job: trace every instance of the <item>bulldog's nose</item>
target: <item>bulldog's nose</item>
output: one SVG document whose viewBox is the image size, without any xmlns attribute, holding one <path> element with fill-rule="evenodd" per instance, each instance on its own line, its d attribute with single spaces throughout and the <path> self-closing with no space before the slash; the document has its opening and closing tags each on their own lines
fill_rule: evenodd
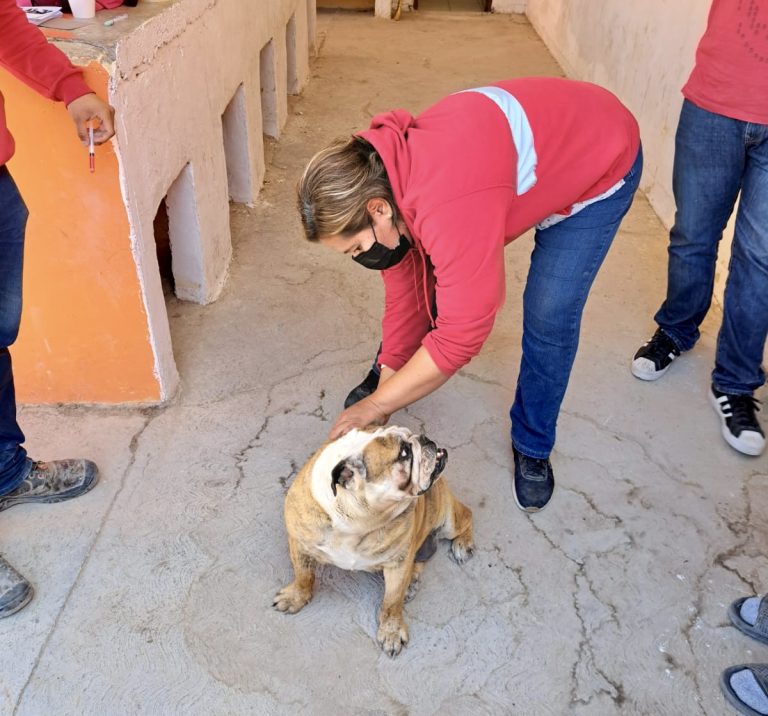
<svg viewBox="0 0 768 716">
<path fill-rule="evenodd" d="M 447 461 L 447 457 L 448 453 L 446 449 L 442 448 L 438 448 L 436 452 L 436 462 L 435 469 L 436 475 L 443 471 L 444 468 Z"/>
</svg>

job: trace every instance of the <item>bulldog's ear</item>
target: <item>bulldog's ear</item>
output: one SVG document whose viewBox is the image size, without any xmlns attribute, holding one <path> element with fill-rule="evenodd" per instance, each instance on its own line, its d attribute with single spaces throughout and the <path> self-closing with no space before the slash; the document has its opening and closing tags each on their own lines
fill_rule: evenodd
<svg viewBox="0 0 768 716">
<path fill-rule="evenodd" d="M 356 472 L 360 472 L 364 470 L 364 466 L 360 460 L 345 459 L 338 462 L 332 471 L 331 487 L 334 497 L 337 495 L 337 484 L 346 489 L 351 481 L 353 480 Z"/>
</svg>

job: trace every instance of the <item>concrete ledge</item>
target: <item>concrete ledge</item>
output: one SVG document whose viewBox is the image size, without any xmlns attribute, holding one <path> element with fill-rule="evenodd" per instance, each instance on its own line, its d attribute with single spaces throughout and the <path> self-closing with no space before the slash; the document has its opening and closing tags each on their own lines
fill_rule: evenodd
<svg viewBox="0 0 768 716">
<path fill-rule="evenodd" d="M 54 31 L 55 43 L 77 64 L 90 66 L 105 79 L 106 95 L 117 111 L 117 136 L 113 146 L 119 168 L 113 179 L 100 172 L 99 181 L 115 182 L 107 205 L 103 196 L 88 217 L 74 218 L 65 230 L 73 234 L 113 232 L 115 227 L 93 222 L 98 217 L 126 215 L 128 231 L 116 240 L 129 247 L 133 262 L 121 296 L 105 291 L 104 301 L 121 303 L 122 320 L 141 323 L 153 357 L 152 377 L 121 391 L 111 391 L 116 381 L 115 369 L 90 370 L 99 349 L 95 337 L 124 346 L 122 321 L 111 321 L 83 329 L 74 310 L 72 331 L 83 335 L 66 345 L 67 360 L 91 377 L 86 383 L 70 370 L 62 372 L 50 368 L 65 358 L 55 351 L 41 357 L 38 347 L 33 350 L 39 369 L 21 384 L 20 398 L 34 401 L 123 402 L 131 394 L 140 402 L 165 400 L 173 393 L 178 382 L 157 255 L 154 220 L 161 205 L 167 207 L 174 283 L 178 298 L 204 304 L 216 300 L 226 282 L 232 253 L 229 220 L 229 200 L 251 204 L 259 192 L 265 171 L 263 134 L 279 138 L 288 116 L 288 94 L 298 94 L 309 79 L 309 54 L 314 51 L 316 12 L 314 0 L 275 0 L 245 5 L 237 0 L 146 0 L 135 7 L 100 13 L 87 25 L 71 32 Z M 34 293 L 26 306 L 20 352 L 25 353 L 25 341 L 44 342 L 49 327 L 46 308 L 35 305 Z M 78 255 L 77 280 L 89 284 L 115 272 L 92 255 Z M 29 161 L 28 186 L 21 189 L 27 196 L 35 192 L 35 165 L 50 168 L 50 159 L 36 160 L 34 142 L 26 141 L 12 170 Z M 94 179 L 85 175 L 82 186 L 71 182 L 59 200 L 73 193 L 90 194 Z M 42 250 L 55 254 L 63 249 L 56 233 Z M 28 272 L 27 285 L 45 285 L 50 277 Z M 0 76 L 1 91 L 27 92 Z M 107 28 L 103 24 L 105 18 L 126 13 L 128 18 Z M 142 298 L 129 310 L 123 294 L 132 292 Z M 57 216 L 50 217 L 48 231 L 62 232 Z M 130 365 L 137 357 L 129 350 L 121 359 Z M 35 315 L 34 338 L 29 330 L 30 315 Z M 59 168 L 63 177 L 71 173 L 66 163 Z M 72 133 L 65 120 L 56 128 Z M 24 97 L 42 107 L 46 100 Z M 108 146 L 100 150 L 100 157 L 112 152 Z M 33 228 L 29 243 L 38 245 Z"/>
</svg>

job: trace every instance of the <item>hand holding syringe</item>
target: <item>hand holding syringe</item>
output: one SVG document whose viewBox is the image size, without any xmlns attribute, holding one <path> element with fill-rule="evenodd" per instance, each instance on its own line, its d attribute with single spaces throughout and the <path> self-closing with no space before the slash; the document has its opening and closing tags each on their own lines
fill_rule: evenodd
<svg viewBox="0 0 768 716">
<path fill-rule="evenodd" d="M 108 104 L 99 98 L 93 93 L 89 93 L 74 100 L 66 107 L 75 125 L 79 137 L 83 145 L 87 146 L 89 151 L 89 171 L 95 171 L 95 158 L 94 147 L 108 141 L 114 134 L 114 109 Z"/>
<path fill-rule="evenodd" d="M 94 130 L 93 123 L 91 120 L 88 124 L 88 132 L 89 142 L 88 146 L 89 150 L 89 169 L 91 173 L 95 173 L 95 158 L 94 135 Z"/>
</svg>

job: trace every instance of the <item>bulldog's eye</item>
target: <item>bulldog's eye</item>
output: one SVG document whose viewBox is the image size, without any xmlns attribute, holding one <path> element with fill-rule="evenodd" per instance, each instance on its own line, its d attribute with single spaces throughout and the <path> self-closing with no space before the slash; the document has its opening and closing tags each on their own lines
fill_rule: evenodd
<svg viewBox="0 0 768 716">
<path fill-rule="evenodd" d="M 412 450 L 410 444 L 404 443 L 401 448 L 399 455 L 399 459 L 404 460 L 409 459 L 412 454 Z"/>
</svg>

